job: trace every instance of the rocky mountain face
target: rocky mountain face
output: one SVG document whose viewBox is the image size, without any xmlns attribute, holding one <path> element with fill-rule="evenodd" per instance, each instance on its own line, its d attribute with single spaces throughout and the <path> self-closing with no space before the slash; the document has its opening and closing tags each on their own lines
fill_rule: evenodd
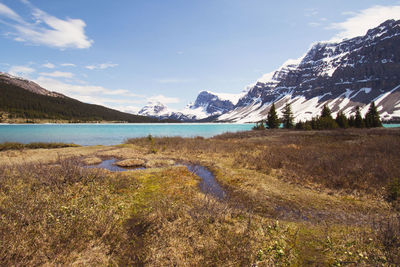
<svg viewBox="0 0 400 267">
<path fill-rule="evenodd" d="M 275 103 L 278 113 L 287 102 L 291 103 L 296 120 L 304 120 L 320 114 L 323 105 L 327 104 L 334 114 L 339 111 L 343 111 L 347 115 L 353 114 L 355 107 L 360 105 L 362 113 L 366 113 L 370 103 L 374 100 L 382 119 L 400 119 L 400 21 L 389 20 L 369 31 L 363 36 L 357 37 L 337 43 L 325 42 L 316 43 L 303 57 L 295 61 L 285 64 L 275 72 L 265 76 L 252 86 L 246 95 L 241 98 L 231 111 L 219 116 L 218 121 L 245 122 L 254 122 L 265 118 L 272 103 Z"/>
<path fill-rule="evenodd" d="M 143 116 L 151 117 L 161 119 L 161 120 L 168 119 L 180 121 L 186 121 L 190 122 L 196 120 L 196 116 L 192 114 L 185 114 L 181 112 L 177 111 L 173 111 L 171 110 L 165 105 L 160 102 L 150 102 L 140 110 L 137 114 Z"/>
<path fill-rule="evenodd" d="M 207 91 L 201 91 L 197 97 L 194 103 L 189 104 L 182 110 L 172 110 L 163 104 L 159 102 L 150 102 L 138 112 L 138 115 L 141 115 L 153 117 L 160 119 L 170 119 L 182 121 L 194 121 L 204 119 L 211 116 L 221 115 L 233 109 L 235 105 L 240 97 L 240 95 L 226 94 L 219 94 Z"/>
<path fill-rule="evenodd" d="M 207 91 L 201 91 L 195 100 L 194 104 L 190 104 L 188 108 L 193 109 L 203 108 L 204 112 L 210 115 L 214 115 L 221 114 L 225 113 L 233 109 L 234 105 L 232 101 L 232 100 L 222 98 L 222 97 L 217 94 Z"/>
<path fill-rule="evenodd" d="M 34 93 L 47 96 L 56 97 L 65 97 L 64 95 L 54 92 L 49 91 L 43 88 L 37 84 L 31 81 L 18 77 L 13 76 L 9 74 L 0 72 L 0 82 L 11 85 L 13 85 L 31 92 Z"/>
</svg>

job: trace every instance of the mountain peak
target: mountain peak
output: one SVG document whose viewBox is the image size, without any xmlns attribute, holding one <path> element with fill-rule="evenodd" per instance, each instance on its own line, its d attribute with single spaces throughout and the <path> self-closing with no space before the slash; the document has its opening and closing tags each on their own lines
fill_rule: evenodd
<svg viewBox="0 0 400 267">
<path fill-rule="evenodd" d="M 277 71 L 266 74 L 256 82 L 240 100 L 233 110 L 219 117 L 220 121 L 253 122 L 265 118 L 271 104 L 275 102 L 278 112 L 287 102 L 291 103 L 297 119 L 309 119 L 313 116 L 318 115 L 323 105 L 327 104 L 332 110 L 334 114 L 339 111 L 343 111 L 347 115 L 353 114 L 355 106 L 367 107 L 371 101 L 375 101 L 383 119 L 400 118 L 400 21 L 388 20 L 377 27 L 369 30 L 366 35 L 357 37 L 339 42 L 320 42 L 313 44 L 304 56 L 296 60 L 286 61 Z"/>
</svg>

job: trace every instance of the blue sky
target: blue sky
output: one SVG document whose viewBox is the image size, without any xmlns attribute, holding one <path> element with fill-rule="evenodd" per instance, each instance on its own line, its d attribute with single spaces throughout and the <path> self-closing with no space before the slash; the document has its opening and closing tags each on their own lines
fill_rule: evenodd
<svg viewBox="0 0 400 267">
<path fill-rule="evenodd" d="M 326 40 L 338 40 L 364 34 L 366 30 L 390 18 L 400 19 L 400 1 L 379 0 L 340 0 L 332 1 L 310 0 L 299 1 L 235 0 L 114 0 L 0 0 L 0 49 L 2 53 L 0 61 L 0 71 L 31 79 L 50 90 L 60 92 L 85 102 L 95 103 L 126 111 L 136 111 L 150 101 L 159 100 L 173 108 L 182 108 L 196 97 L 200 90 L 229 93 L 240 93 L 246 85 L 253 83 L 264 74 L 275 70 L 287 60 L 301 57 L 314 42 Z"/>
</svg>

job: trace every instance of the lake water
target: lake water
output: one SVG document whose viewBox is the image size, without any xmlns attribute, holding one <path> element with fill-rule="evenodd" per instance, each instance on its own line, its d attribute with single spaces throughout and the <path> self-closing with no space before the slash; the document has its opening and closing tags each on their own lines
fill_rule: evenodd
<svg viewBox="0 0 400 267">
<path fill-rule="evenodd" d="M 73 143 L 81 145 L 111 145 L 120 144 L 129 138 L 144 137 L 150 134 L 154 136 L 170 136 L 193 137 L 197 136 L 210 137 L 227 132 L 233 132 L 250 130 L 255 125 L 251 124 L 223 124 L 209 123 L 193 124 L 184 123 L 180 124 L 0 124 L 0 143 L 7 142 L 18 142 L 22 143 L 39 142 L 54 142 Z M 384 124 L 384 127 L 400 127 L 400 124 Z"/>
<path fill-rule="evenodd" d="M 382 125 L 386 128 L 393 128 L 400 127 L 400 124 L 384 124 Z"/>
<path fill-rule="evenodd" d="M 181 124 L 4 124 L 0 125 L 0 143 L 5 142 L 18 142 L 22 143 L 39 142 L 54 142 L 73 143 L 81 145 L 110 145 L 121 144 L 128 138 L 143 137 L 150 135 L 154 136 L 170 136 L 193 137 L 197 136 L 210 137 L 227 132 L 233 132 L 250 130 L 255 125 L 251 124 L 223 124 L 209 123 L 193 124 L 183 123 Z"/>
</svg>

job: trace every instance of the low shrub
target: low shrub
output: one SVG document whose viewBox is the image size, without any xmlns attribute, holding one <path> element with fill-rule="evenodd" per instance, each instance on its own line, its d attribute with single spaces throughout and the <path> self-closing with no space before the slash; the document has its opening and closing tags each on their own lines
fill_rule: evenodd
<svg viewBox="0 0 400 267">
<path fill-rule="evenodd" d="M 48 149 L 58 148 L 71 147 L 78 147 L 80 146 L 75 144 L 57 143 L 51 143 L 35 142 L 27 144 L 25 144 L 14 142 L 6 142 L 0 144 L 0 151 L 12 150 L 33 149 L 37 149 L 41 148 Z"/>
</svg>

